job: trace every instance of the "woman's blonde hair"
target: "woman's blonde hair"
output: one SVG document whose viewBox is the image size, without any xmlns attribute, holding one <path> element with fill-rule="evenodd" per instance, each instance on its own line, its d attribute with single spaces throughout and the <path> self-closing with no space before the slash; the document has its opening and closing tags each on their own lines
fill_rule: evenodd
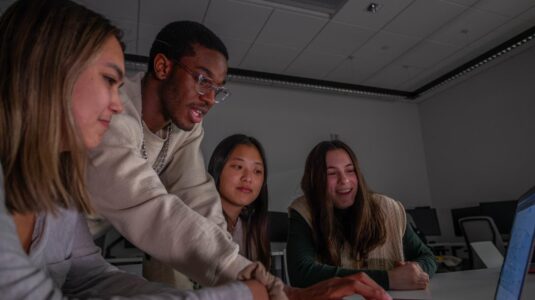
<svg viewBox="0 0 535 300">
<path fill-rule="evenodd" d="M 10 213 L 55 212 L 58 206 L 66 208 L 74 207 L 84 212 L 91 212 L 88 194 L 85 186 L 86 150 L 72 115 L 71 102 L 73 87 L 80 74 L 99 53 L 107 38 L 114 36 L 120 41 L 121 32 L 106 19 L 96 13 L 70 1 L 50 0 L 20 0 L 5 11 L 0 20 L 0 123 L 0 157 L 5 177 L 6 205 Z"/>
</svg>

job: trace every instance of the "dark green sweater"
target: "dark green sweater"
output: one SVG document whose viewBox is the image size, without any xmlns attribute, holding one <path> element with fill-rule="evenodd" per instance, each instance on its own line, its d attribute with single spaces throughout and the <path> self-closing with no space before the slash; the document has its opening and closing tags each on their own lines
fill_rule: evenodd
<svg viewBox="0 0 535 300">
<path fill-rule="evenodd" d="M 316 259 L 317 255 L 311 228 L 302 216 L 291 208 L 289 218 L 289 232 L 287 246 L 287 255 L 288 269 L 291 285 L 297 287 L 306 287 L 314 284 L 320 281 L 334 277 L 340 277 L 360 272 L 364 272 L 367 274 L 385 289 L 389 289 L 389 283 L 387 271 L 383 270 L 353 269 L 349 269 L 336 266 L 319 263 Z M 426 273 L 431 277 L 435 272 L 437 268 L 435 257 L 431 251 L 420 239 L 414 232 L 411 227 L 407 224 L 403 240 L 403 248 L 405 260 L 417 262 Z"/>
</svg>

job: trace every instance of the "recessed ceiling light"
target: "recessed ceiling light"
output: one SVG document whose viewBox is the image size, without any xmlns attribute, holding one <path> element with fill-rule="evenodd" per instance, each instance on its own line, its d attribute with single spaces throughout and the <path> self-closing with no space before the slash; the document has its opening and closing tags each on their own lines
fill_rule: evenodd
<svg viewBox="0 0 535 300">
<path fill-rule="evenodd" d="M 372 2 L 366 7 L 366 11 L 370 13 L 374 14 L 378 12 L 382 6 L 379 4 Z"/>
</svg>

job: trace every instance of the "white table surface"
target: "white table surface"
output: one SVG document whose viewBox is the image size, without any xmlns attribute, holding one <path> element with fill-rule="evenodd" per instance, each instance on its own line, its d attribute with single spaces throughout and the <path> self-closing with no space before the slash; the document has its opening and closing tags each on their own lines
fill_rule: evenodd
<svg viewBox="0 0 535 300">
<path fill-rule="evenodd" d="M 440 300 L 447 299 L 462 300 L 464 299 L 469 300 L 494 299 L 495 293 L 500 271 L 499 267 L 492 269 L 485 269 L 464 271 L 443 273 L 436 274 L 431 280 L 429 290 L 425 291 L 388 291 L 394 299 L 427 299 Z M 535 299 L 535 274 L 527 274 L 525 281 L 521 299 L 526 300 L 531 299 Z M 351 300 L 363 299 L 356 294 L 355 296 L 347 297 L 344 299 Z"/>
</svg>

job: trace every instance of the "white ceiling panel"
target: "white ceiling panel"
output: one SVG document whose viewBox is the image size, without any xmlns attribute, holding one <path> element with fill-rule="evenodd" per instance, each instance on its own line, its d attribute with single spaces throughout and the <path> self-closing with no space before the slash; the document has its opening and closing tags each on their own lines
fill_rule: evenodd
<svg viewBox="0 0 535 300">
<path fill-rule="evenodd" d="M 125 53 L 133 54 L 137 54 L 137 22 L 133 22 L 120 20 L 115 20 L 111 19 L 112 24 L 120 28 L 123 32 L 122 39 L 126 46 Z"/>
<path fill-rule="evenodd" d="M 380 4 L 379 11 L 374 14 L 367 12 L 366 9 L 371 1 L 367 0 L 349 0 L 344 6 L 333 18 L 334 21 L 377 30 L 382 28 L 404 9 L 407 6 L 415 0 L 409 0 L 383 1 L 377 2 Z"/>
<path fill-rule="evenodd" d="M 377 70 L 381 68 L 388 63 L 380 59 L 367 59 L 355 57 L 351 59 L 346 59 L 340 63 L 338 67 L 327 76 L 326 79 L 332 81 L 337 81 L 354 84 L 361 84 L 367 79 L 371 77 Z"/>
<path fill-rule="evenodd" d="M 301 49 L 305 47 L 310 41 L 328 21 L 328 18 L 323 18 L 305 15 L 303 14 L 285 11 L 278 9 L 277 8 L 271 16 L 256 41 L 257 43 L 276 45 Z"/>
<path fill-rule="evenodd" d="M 288 74 L 301 77 L 310 78 L 322 79 L 336 66 L 342 61 L 346 58 L 345 56 L 335 55 L 325 53 L 321 53 L 310 51 L 303 51 L 299 56 L 287 69 L 285 73 Z"/>
<path fill-rule="evenodd" d="M 104 15 L 109 19 L 122 20 L 132 21 L 137 22 L 138 12 L 138 2 L 129 0 L 116 0 L 112 1 L 108 0 L 77 0 L 76 2 L 80 3 L 88 8 L 93 10 Z"/>
<path fill-rule="evenodd" d="M 341 55 L 346 57 L 349 55 L 365 43 L 374 33 L 373 31 L 359 27 L 335 22 L 330 22 L 316 37 L 307 48 L 307 50 L 315 52 L 326 53 L 337 55 Z"/>
<path fill-rule="evenodd" d="M 440 30 L 433 34 L 429 39 L 440 42 L 460 46 L 465 46 L 474 41 L 479 39 L 496 28 L 505 23 L 508 20 L 502 16 L 477 9 L 469 9 L 459 17 L 455 19 L 452 23 L 448 24 Z"/>
<path fill-rule="evenodd" d="M 273 10 L 271 8 L 229 0 L 211 0 L 205 20 L 204 24 L 218 35 L 248 41 L 253 41 L 257 36 L 269 17 Z"/>
<path fill-rule="evenodd" d="M 466 6 L 471 6 L 475 3 L 481 0 L 445 0 L 448 2 L 454 3 L 456 4 L 460 4 Z"/>
<path fill-rule="evenodd" d="M 416 0 L 405 10 L 384 28 L 386 31 L 423 38 L 427 36 L 441 27 L 463 12 L 468 7 L 448 2 L 436 0 Z"/>
<path fill-rule="evenodd" d="M 425 69 L 412 66 L 408 66 L 396 63 L 390 65 L 374 76 L 366 81 L 365 84 L 371 86 L 383 88 L 387 88 L 394 89 L 402 83 L 407 81 L 415 77 Z"/>
<path fill-rule="evenodd" d="M 414 66 L 421 68 L 429 68 L 436 64 L 447 57 L 451 55 L 459 49 L 459 47 L 443 44 L 431 41 L 423 41 L 400 58 L 396 62 L 403 65 Z"/>
<path fill-rule="evenodd" d="M 380 60 L 387 63 L 400 56 L 409 49 L 415 46 L 421 39 L 382 31 L 377 34 L 363 46 L 351 55 L 355 57 L 371 60 Z"/>
<path fill-rule="evenodd" d="M 188 0 L 141 0 L 140 11 L 140 23 L 149 24 L 160 27 L 163 27 L 169 23 L 181 20 L 189 20 L 199 22 L 201 22 L 208 5 L 209 0 L 198 0 L 194 1 Z"/>
<path fill-rule="evenodd" d="M 531 0 L 482 0 L 474 5 L 474 7 L 484 9 L 490 11 L 509 17 L 514 17 L 535 6 L 535 1 Z"/>
<path fill-rule="evenodd" d="M 249 51 L 246 57 L 240 65 L 240 68 L 257 71 L 273 73 L 282 73 L 283 71 L 289 64 L 299 53 L 298 49 L 266 44 L 255 43 L 253 47 Z"/>
<path fill-rule="evenodd" d="M 245 56 L 247 52 L 251 46 L 252 42 L 248 41 L 244 41 L 230 38 L 222 36 L 219 36 L 225 45 L 229 54 L 229 67 L 237 68 Z"/>
<path fill-rule="evenodd" d="M 518 17 L 519 20 L 522 20 L 532 25 L 532 26 L 535 25 L 535 7 L 533 7 L 528 10 L 524 12 L 520 15 Z"/>
<path fill-rule="evenodd" d="M 138 38 L 137 49 L 137 54 L 140 55 L 149 56 L 150 49 L 158 33 L 162 28 L 159 26 L 155 26 L 153 25 L 140 23 L 139 26 Z"/>
</svg>

